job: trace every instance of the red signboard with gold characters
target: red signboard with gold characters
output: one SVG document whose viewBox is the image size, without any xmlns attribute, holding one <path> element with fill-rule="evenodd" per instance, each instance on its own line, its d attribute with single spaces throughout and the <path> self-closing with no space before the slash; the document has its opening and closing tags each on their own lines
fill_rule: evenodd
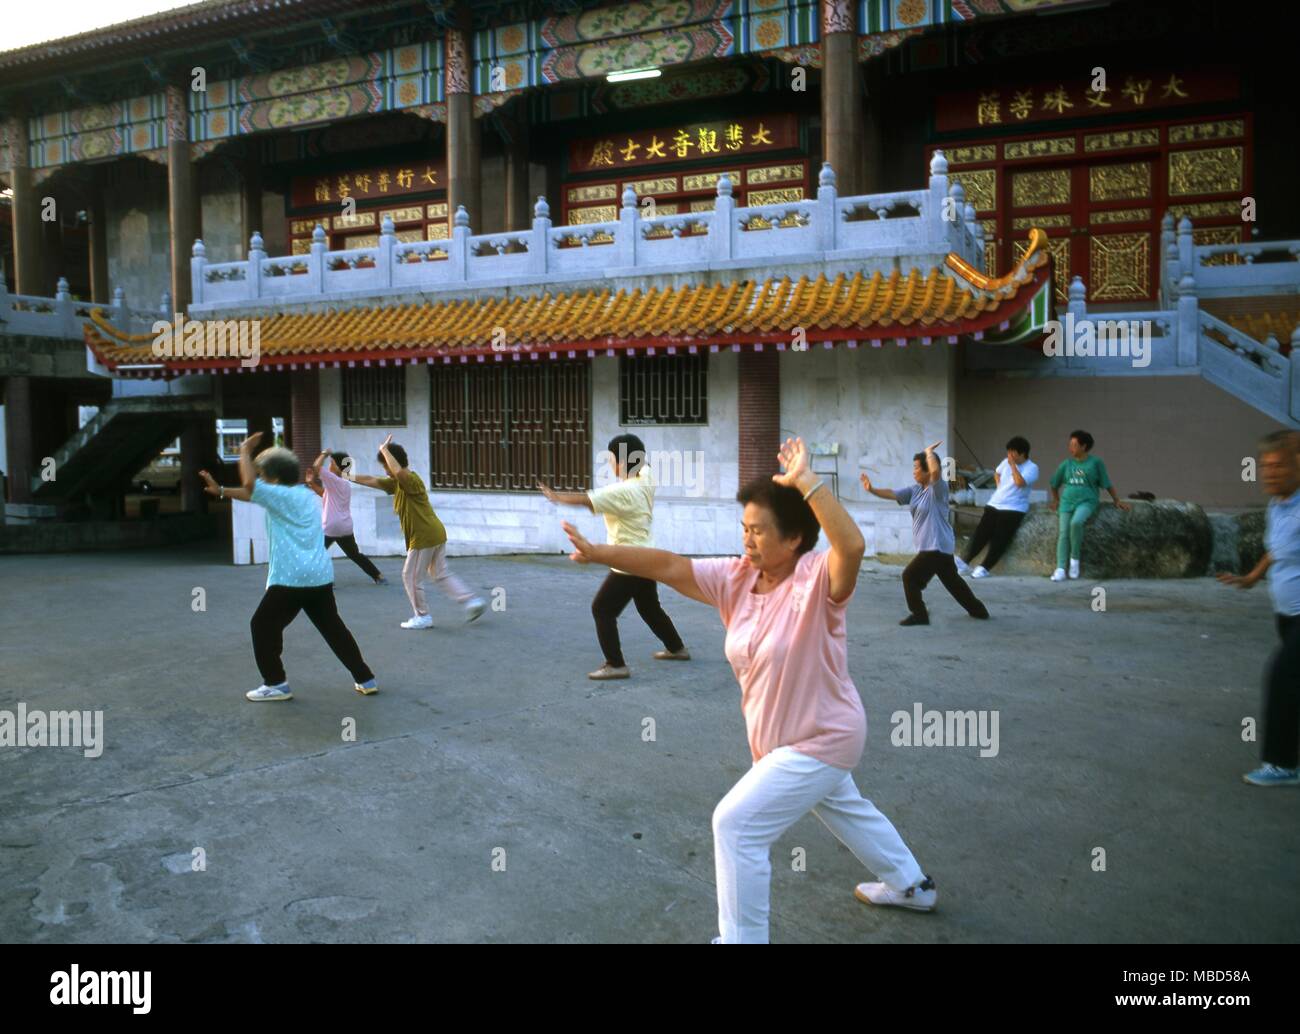
<svg viewBox="0 0 1300 1034">
<path fill-rule="evenodd" d="M 1017 125 L 1076 118 L 1128 116 L 1184 105 L 1195 105 L 1236 99 L 1241 91 L 1237 73 L 1231 69 L 1151 69 L 1089 68 L 1082 66 L 1051 81 L 1022 82 L 1011 79 L 985 88 L 954 92 L 935 99 L 935 130 L 940 133 L 982 128 L 1002 128 L 1012 132 Z"/>
<path fill-rule="evenodd" d="M 569 171 L 573 174 L 592 173 L 630 169 L 669 163 L 736 157 L 795 148 L 798 142 L 798 124 L 795 115 L 782 114 L 707 122 L 688 122 L 674 127 L 628 133 L 616 133 L 571 143 L 569 153 Z"/>
</svg>

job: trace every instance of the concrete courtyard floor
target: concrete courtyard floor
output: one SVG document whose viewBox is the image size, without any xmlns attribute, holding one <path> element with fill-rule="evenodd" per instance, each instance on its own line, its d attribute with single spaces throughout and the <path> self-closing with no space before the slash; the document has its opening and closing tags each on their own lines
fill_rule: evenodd
<svg viewBox="0 0 1300 1034">
<path fill-rule="evenodd" d="M 632 680 L 595 684 L 584 677 L 599 661 L 588 605 L 603 572 L 558 557 L 456 558 L 452 569 L 486 595 L 503 588 L 505 607 L 466 627 L 450 603 L 436 599 L 432 631 L 399 630 L 407 611 L 394 557 L 379 562 L 394 585 L 374 588 L 348 560 L 335 561 L 340 608 L 379 677 L 381 693 L 362 699 L 303 615 L 286 633 L 286 663 L 297 699 L 287 704 L 248 704 L 241 694 L 257 684 L 247 622 L 261 594 L 266 568 L 231 567 L 223 550 L 188 547 L 168 551 L 0 558 L 0 709 L 103 709 L 106 749 L 94 760 L 71 748 L 0 748 L 0 939 L 6 942 L 597 941 L 707 943 L 717 930 L 710 813 L 749 763 L 737 685 L 722 653 L 723 632 L 715 611 L 665 590 L 663 599 L 697 658 L 689 664 L 652 662 L 656 643 L 630 607 L 621 624 Z M 1209 580 L 1108 582 L 1105 613 L 1092 611 L 1092 584 L 998 577 L 975 584 L 994 620 L 974 623 L 933 583 L 930 628 L 903 628 L 898 569 L 868 561 L 849 611 L 850 667 L 869 716 L 868 750 L 855 774 L 860 787 L 894 822 L 941 891 L 934 914 L 870 910 L 851 895 L 865 871 L 813 816 L 799 821 L 773 849 L 772 938 L 779 942 L 1296 941 L 1300 927 L 1300 791 L 1251 789 L 1239 777 L 1257 762 L 1257 743 L 1242 743 L 1242 717 L 1259 715 L 1261 668 L 1275 641 L 1266 592 L 1228 590 Z M 1000 753 L 981 759 L 978 747 L 894 747 L 889 716 L 918 702 L 926 709 L 997 710 Z M 193 588 L 205 589 L 207 611 L 191 610 Z M 346 718 L 355 719 L 356 742 L 341 737 Z M 202 848 L 207 868 L 193 872 L 194 848 Z M 1105 849 L 1105 871 L 1094 871 L 1095 848 Z"/>
</svg>

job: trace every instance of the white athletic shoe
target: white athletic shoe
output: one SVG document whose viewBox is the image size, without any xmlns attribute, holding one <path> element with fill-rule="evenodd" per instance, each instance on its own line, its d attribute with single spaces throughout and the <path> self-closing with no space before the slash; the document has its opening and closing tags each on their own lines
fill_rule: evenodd
<svg viewBox="0 0 1300 1034">
<path fill-rule="evenodd" d="M 606 663 L 596 670 L 588 674 L 588 678 L 594 680 L 602 680 L 625 679 L 630 677 L 630 668 L 626 666 L 620 667 L 615 667 Z"/>
<path fill-rule="evenodd" d="M 991 573 L 983 565 L 978 565 L 970 573 L 971 578 L 985 578 L 991 576 Z"/>
<path fill-rule="evenodd" d="M 954 559 L 957 570 L 959 574 L 966 575 L 971 569 L 961 556 L 955 556 Z"/>
<path fill-rule="evenodd" d="M 1072 579 L 1078 579 L 1080 576 L 1080 562 L 1076 559 L 1071 559 L 1069 563 L 1069 577 Z"/>
<path fill-rule="evenodd" d="M 426 629 L 432 627 L 433 623 L 431 615 L 419 615 L 401 623 L 400 627 L 404 629 Z"/>
<path fill-rule="evenodd" d="M 862 902 L 880 906 L 894 906 L 919 911 L 932 911 L 938 901 L 934 881 L 927 875 L 922 882 L 904 891 L 895 891 L 883 883 L 878 882 L 858 884 L 855 890 L 855 897 Z"/>
<path fill-rule="evenodd" d="M 1057 568 L 1050 577 L 1050 580 L 1054 582 L 1060 582 L 1066 580 L 1066 571 L 1062 568 Z"/>
<path fill-rule="evenodd" d="M 275 686 L 261 685 L 256 689 L 246 692 L 246 697 L 249 701 L 258 702 L 289 700 L 293 699 L 293 695 L 287 682 Z"/>
<path fill-rule="evenodd" d="M 482 615 L 486 609 L 486 604 L 483 599 L 476 597 L 466 604 L 466 622 L 472 622 Z"/>
</svg>

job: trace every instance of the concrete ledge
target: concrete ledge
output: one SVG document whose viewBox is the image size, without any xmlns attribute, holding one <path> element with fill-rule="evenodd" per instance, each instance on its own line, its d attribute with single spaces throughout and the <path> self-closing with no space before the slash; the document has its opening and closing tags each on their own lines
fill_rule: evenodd
<svg viewBox="0 0 1300 1034">
<path fill-rule="evenodd" d="M 60 553 L 78 551 L 154 547 L 217 537 L 219 533 L 219 520 L 216 514 L 179 514 L 148 520 L 64 522 L 44 522 L 32 524 L 0 525 L 0 553 Z"/>
</svg>

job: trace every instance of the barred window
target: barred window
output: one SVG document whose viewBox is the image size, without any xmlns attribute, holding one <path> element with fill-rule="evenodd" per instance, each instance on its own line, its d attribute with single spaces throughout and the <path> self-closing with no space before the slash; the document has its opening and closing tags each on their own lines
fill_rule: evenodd
<svg viewBox="0 0 1300 1034">
<path fill-rule="evenodd" d="M 345 369 L 341 371 L 342 403 L 342 425 L 352 427 L 377 427 L 402 426 L 406 424 L 406 369 L 402 367 Z"/>
<path fill-rule="evenodd" d="M 634 357 L 620 356 L 620 425 L 707 425 L 707 354 L 689 355 Z"/>
<path fill-rule="evenodd" d="M 532 364 L 443 364 L 430 366 L 431 488 L 477 490 L 532 491 L 538 478 L 561 490 L 582 490 L 591 487 L 592 457 L 590 434 L 590 362 L 548 360 Z"/>
</svg>

